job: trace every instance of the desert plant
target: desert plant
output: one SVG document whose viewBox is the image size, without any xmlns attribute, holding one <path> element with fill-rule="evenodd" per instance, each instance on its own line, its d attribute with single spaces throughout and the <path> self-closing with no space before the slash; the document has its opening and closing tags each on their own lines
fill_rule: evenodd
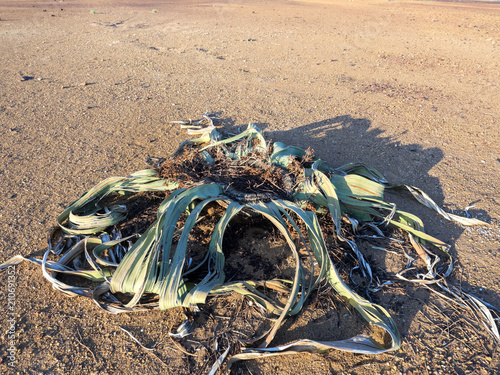
<svg viewBox="0 0 500 375">
<path fill-rule="evenodd" d="M 154 168 L 140 171 L 126 177 L 112 177 L 103 181 L 74 201 L 57 219 L 57 226 L 49 240 L 49 246 L 42 260 L 31 258 L 27 259 L 42 266 L 43 273 L 56 289 L 67 294 L 90 297 L 102 308 L 111 313 L 129 312 L 147 309 L 196 308 L 204 304 L 210 297 L 228 293 L 239 293 L 276 316 L 272 327 L 257 346 L 235 354 L 230 361 L 294 352 L 319 352 L 332 349 L 368 354 L 381 353 L 399 348 L 401 340 L 396 324 L 385 309 L 352 290 L 340 276 L 329 254 L 322 227 L 326 217 L 334 226 L 333 236 L 351 250 L 368 282 L 368 292 L 374 289 L 371 268 L 354 241 L 344 235 L 343 230 L 347 225 L 355 233 L 363 224 L 383 237 L 383 227 L 388 225 L 406 233 L 409 242 L 426 265 L 426 272 L 410 277 L 403 273 L 397 274 L 400 279 L 427 285 L 433 284 L 463 303 L 471 305 L 489 328 L 495 338 L 500 341 L 492 307 L 454 287 L 449 287 L 445 280 L 452 270 L 452 263 L 447 244 L 425 233 L 422 221 L 413 214 L 399 210 L 395 205 L 384 200 L 384 190 L 408 191 L 417 201 L 433 209 L 445 218 L 466 225 L 485 224 L 477 219 L 460 217 L 443 211 L 421 190 L 411 186 L 390 184 L 378 171 L 364 164 L 354 163 L 334 168 L 315 156 L 311 151 L 278 142 L 271 144 L 266 141 L 258 128 L 251 123 L 241 134 L 225 138 L 216 130 L 211 117 L 206 116 L 200 121 L 178 122 L 197 138 L 182 143 L 173 156 Z M 237 215 L 262 216 L 275 226 L 284 237 L 295 260 L 294 278 L 288 279 L 226 281 L 224 272 L 225 258 L 222 246 L 224 234 L 229 223 Z M 282 346 L 270 346 L 285 317 L 299 313 L 310 295 L 324 279 L 334 290 L 354 307 L 367 323 L 383 329 L 390 337 L 384 345 L 365 334 L 343 340 L 325 342 L 301 340 Z M 158 208 L 155 221 L 142 232 L 123 238 L 115 226 L 127 221 L 127 199 L 142 192 L 166 192 L 166 197 Z M 220 205 L 224 211 L 214 227 L 206 253 L 199 256 L 196 265 L 187 255 L 188 240 L 192 230 L 202 218 L 202 213 L 211 205 Z M 71 285 L 58 278 L 59 274 L 84 277 L 100 284 L 93 288 Z M 56 261 L 47 260 L 51 252 L 63 255 Z M 299 256 L 298 245 L 307 251 L 308 259 Z M 24 260 L 18 255 L 1 266 Z M 277 292 L 286 296 L 286 301 L 275 298 Z M 131 246 L 124 245 L 135 238 Z"/>
</svg>

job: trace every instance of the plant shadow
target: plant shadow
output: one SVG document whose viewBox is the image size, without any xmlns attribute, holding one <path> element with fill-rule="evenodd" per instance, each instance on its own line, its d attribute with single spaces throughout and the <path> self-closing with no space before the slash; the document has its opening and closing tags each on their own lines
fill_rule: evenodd
<svg viewBox="0 0 500 375">
<path fill-rule="evenodd" d="M 485 221 L 491 219 L 486 212 L 458 210 L 451 205 L 447 205 L 439 179 L 428 172 L 443 159 L 443 151 L 437 147 L 426 148 L 419 144 L 403 144 L 396 139 L 385 135 L 383 130 L 372 126 L 372 122 L 368 119 L 343 115 L 300 126 L 287 130 L 273 130 L 268 123 L 254 124 L 263 130 L 266 139 L 300 147 L 304 149 L 311 147 L 316 155 L 335 168 L 351 162 L 360 162 L 375 168 L 392 183 L 415 186 L 423 190 L 439 205 L 449 211 L 451 207 L 455 208 L 454 213 L 464 216 L 468 213 Z M 394 260 L 388 253 L 372 249 L 369 243 L 359 247 L 365 257 L 374 268 L 374 273 L 393 283 L 370 296 L 372 301 L 386 308 L 394 320 L 403 338 L 414 333 L 416 317 L 428 303 L 434 304 L 437 297 L 427 289 L 413 284 L 395 279 L 394 266 L 405 267 L 405 259 Z M 313 296 L 301 313 L 286 320 L 272 344 L 283 344 L 304 338 L 325 341 L 341 340 L 369 330 L 349 306 L 343 306 L 332 299 L 333 307 L 327 308 L 323 300 Z M 455 241 L 464 233 L 464 227 L 445 220 L 435 212 L 412 199 L 410 194 L 404 195 L 391 193 L 386 195 L 386 200 L 395 203 L 399 209 L 413 213 L 422 219 L 428 233 L 450 245 L 450 252 L 455 264 L 460 264 L 460 257 L 455 248 Z M 222 123 L 225 129 L 229 128 L 242 130 L 245 126 L 237 126 L 231 119 Z M 473 286 L 460 279 L 460 285 L 467 291 L 474 290 Z M 458 285 L 457 276 L 451 274 L 450 280 Z M 485 295 L 495 295 L 495 291 L 483 291 Z M 258 367 L 251 367 L 252 373 L 259 373 Z M 362 356 L 361 360 L 371 362 L 370 357 Z M 390 246 L 388 242 L 377 247 Z M 359 294 L 364 294 L 362 290 L 357 290 Z"/>
</svg>

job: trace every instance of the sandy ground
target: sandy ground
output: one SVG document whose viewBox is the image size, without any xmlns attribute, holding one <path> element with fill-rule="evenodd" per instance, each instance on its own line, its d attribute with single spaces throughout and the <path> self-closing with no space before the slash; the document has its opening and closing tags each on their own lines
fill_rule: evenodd
<svg viewBox="0 0 500 375">
<path fill-rule="evenodd" d="M 226 126 L 242 126 L 251 121 L 264 129 L 269 139 L 311 148 L 334 167 L 355 160 L 378 168 L 390 181 L 419 186 L 450 212 L 463 213 L 467 206 L 471 215 L 493 224 L 489 227 L 468 230 L 444 221 L 425 208 L 410 206 L 426 222 L 428 232 L 453 245 L 452 251 L 457 261 L 454 278 L 474 294 L 499 307 L 500 215 L 500 105 L 500 5 L 489 3 L 462 4 L 421 2 L 321 0 L 315 1 L 224 1 L 178 0 L 134 5 L 132 1 L 0 1 L 0 262 L 18 254 L 40 256 L 45 252 L 47 231 L 63 208 L 96 183 L 112 175 L 125 175 L 145 167 L 146 156 L 167 156 L 188 136 L 169 121 L 196 118 L 207 111 L 219 111 Z M 122 373 L 206 373 L 211 365 L 172 349 L 167 333 L 182 318 L 180 312 L 156 312 L 117 317 L 102 312 L 91 301 L 66 298 L 52 290 L 36 266 L 24 264 L 16 267 L 16 357 L 14 373 L 72 374 L 91 373 L 115 374 Z M 433 335 L 424 337 L 429 295 L 421 305 L 396 312 L 405 339 L 402 348 L 395 354 L 372 357 L 347 354 L 305 355 L 251 362 L 236 368 L 235 372 L 257 374 L 340 373 L 366 374 L 499 373 L 499 349 L 486 335 L 480 351 L 464 338 L 439 352 L 432 345 L 445 345 Z M 7 372 L 7 272 L 0 274 L 2 333 L 0 344 L 0 372 Z M 133 332 L 147 345 L 158 345 L 154 355 L 143 350 L 118 329 L 119 325 Z"/>
</svg>

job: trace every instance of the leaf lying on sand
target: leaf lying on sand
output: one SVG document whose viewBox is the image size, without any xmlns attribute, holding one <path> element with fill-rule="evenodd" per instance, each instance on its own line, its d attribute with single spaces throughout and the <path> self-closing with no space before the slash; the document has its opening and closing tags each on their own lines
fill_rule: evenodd
<svg viewBox="0 0 500 375">
<path fill-rule="evenodd" d="M 178 122 L 197 138 L 182 143 L 173 155 L 157 168 L 137 172 L 127 177 L 111 177 L 98 184 L 72 203 L 57 219 L 58 229 L 51 233 L 48 249 L 42 260 L 17 256 L 1 265 L 0 270 L 26 259 L 41 266 L 44 275 L 54 288 L 66 294 L 91 298 L 102 308 L 111 313 L 182 307 L 194 308 L 221 294 L 238 293 L 275 316 L 269 329 L 261 336 L 245 340 L 248 344 L 260 343 L 233 355 L 227 365 L 239 360 L 305 352 L 322 352 L 333 349 L 365 354 L 377 354 L 398 349 L 402 342 L 396 323 L 384 308 L 370 301 L 368 292 L 393 284 L 389 281 L 374 283 L 371 267 L 356 245 L 356 235 L 363 227 L 383 237 L 383 228 L 388 225 L 407 234 L 408 241 L 427 266 L 427 272 L 407 277 L 404 270 L 396 275 L 399 279 L 441 288 L 442 293 L 475 311 L 496 340 L 500 341 L 493 308 L 478 299 L 444 283 L 453 266 L 447 244 L 427 234 L 421 219 L 384 200 L 385 189 L 408 191 L 419 202 L 436 211 L 445 218 L 466 225 L 484 225 L 480 220 L 447 214 L 424 192 L 414 187 L 390 184 L 377 170 L 363 164 L 348 164 L 335 169 L 306 150 L 280 143 L 268 144 L 257 127 L 251 124 L 240 134 L 225 138 L 218 132 L 210 116 L 205 116 L 201 121 Z M 228 225 L 236 217 L 262 216 L 284 236 L 294 260 L 294 277 L 287 279 L 227 281 L 224 269 L 226 259 L 223 249 L 223 238 Z M 286 345 L 270 346 L 277 332 L 286 318 L 301 311 L 312 292 L 325 280 L 355 309 L 366 322 L 385 331 L 390 339 L 380 343 L 370 336 L 362 335 L 335 341 L 299 340 Z M 339 244 L 351 250 L 368 285 L 366 299 L 353 291 L 341 277 L 330 255 L 324 235 L 335 237 Z M 151 223 L 139 233 L 130 233 L 123 239 L 119 230 L 128 222 L 128 202 L 135 194 L 165 192 L 165 197 Z M 204 217 L 202 213 L 217 204 L 223 212 L 214 227 L 204 253 L 194 258 L 188 256 L 188 241 L 193 230 Z M 71 285 L 75 278 L 82 277 L 100 284 L 95 287 Z M 230 344 L 214 365 L 211 372 L 215 372 L 229 352 Z M 354 240 L 347 237 L 344 221 L 351 224 Z M 63 255 L 56 261 L 48 260 L 51 253 Z M 325 228 L 328 221 L 334 227 L 330 233 Z M 61 280 L 63 274 L 70 280 Z"/>
</svg>

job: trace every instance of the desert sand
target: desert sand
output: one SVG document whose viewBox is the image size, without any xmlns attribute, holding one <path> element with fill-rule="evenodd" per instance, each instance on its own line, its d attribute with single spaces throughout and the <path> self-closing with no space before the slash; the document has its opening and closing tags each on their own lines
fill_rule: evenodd
<svg viewBox="0 0 500 375">
<path fill-rule="evenodd" d="M 419 186 L 449 212 L 476 217 L 492 225 L 468 229 L 445 221 L 424 206 L 409 205 L 423 220 L 429 233 L 451 244 L 456 263 L 452 279 L 477 296 L 500 308 L 500 226 L 500 105 L 500 4 L 491 2 L 451 3 L 370 0 L 240 1 L 173 0 L 168 2 L 98 1 L 1 1 L 0 9 L 0 263 L 17 254 L 41 257 L 47 248 L 46 237 L 58 214 L 77 197 L 107 176 L 125 176 L 144 167 L 147 156 L 169 156 L 188 135 L 171 121 L 200 118 L 207 111 L 218 112 L 226 129 L 256 123 L 270 139 L 312 149 L 333 167 L 356 161 L 372 165 L 393 182 Z M 0 371 L 24 374 L 200 374 L 207 373 L 215 359 L 187 347 L 191 355 L 185 355 L 170 339 L 167 332 L 183 320 L 181 311 L 107 315 L 89 300 L 68 298 L 53 290 L 37 266 L 23 263 L 16 268 L 15 296 L 16 356 L 14 370 L 8 366 L 7 320 L 3 318 L 0 344 Z M 297 355 L 240 363 L 231 372 L 247 374 L 491 374 L 500 372 L 499 345 L 483 333 L 480 340 L 468 337 L 466 321 L 453 327 L 452 315 L 435 313 L 436 299 L 424 290 L 415 290 L 419 303 L 391 301 L 389 290 L 384 299 L 399 325 L 404 338 L 400 351 L 376 357 L 339 353 Z M 1 317 L 10 313 L 7 302 L 8 276 L 0 272 Z M 147 346 L 156 346 L 153 354 L 136 345 L 119 327 L 128 329 Z M 328 320 L 309 332 L 326 332 Z"/>
</svg>

